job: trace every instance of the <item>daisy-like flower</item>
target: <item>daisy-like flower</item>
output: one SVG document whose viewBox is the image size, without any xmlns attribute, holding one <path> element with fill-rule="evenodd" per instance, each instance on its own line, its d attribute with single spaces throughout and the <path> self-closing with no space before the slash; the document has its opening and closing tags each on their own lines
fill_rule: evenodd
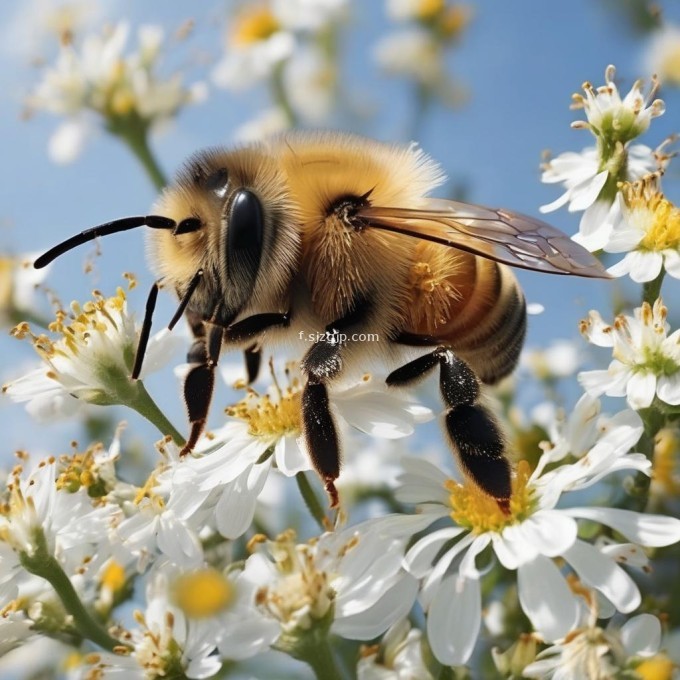
<svg viewBox="0 0 680 680">
<path fill-rule="evenodd" d="M 220 670 L 222 663 L 215 653 L 217 632 L 214 627 L 206 622 L 188 619 L 177 607 L 172 606 L 165 595 L 158 594 L 149 600 L 145 612 L 135 611 L 135 619 L 138 627 L 126 633 L 123 638 L 126 644 L 132 646 L 131 651 L 122 647 L 119 654 L 102 652 L 89 654 L 80 670 L 83 678 L 128 678 L 136 680 L 165 677 L 184 677 L 197 680 L 212 677 Z"/>
<path fill-rule="evenodd" d="M 63 44 L 55 65 L 47 69 L 42 80 L 27 100 L 28 111 L 44 110 L 67 118 L 54 134 L 50 144 L 51 157 L 58 162 L 69 162 L 75 158 L 94 127 L 86 114 L 93 112 L 99 115 L 110 130 L 120 134 L 127 125 L 144 130 L 170 119 L 186 104 L 202 100 L 206 88 L 200 83 L 191 88 L 186 88 L 178 75 L 163 80 L 156 73 L 164 35 L 159 27 L 145 25 L 139 29 L 137 52 L 124 57 L 129 31 L 128 23 L 121 22 L 102 34 L 93 34 L 84 38 L 81 49 L 70 43 Z"/>
<path fill-rule="evenodd" d="M 291 127 L 286 114 L 281 108 L 275 107 L 264 111 L 259 114 L 253 119 L 248 121 L 237 128 L 234 133 L 234 138 L 239 141 L 244 142 L 249 142 L 258 141 L 280 133 Z"/>
<path fill-rule="evenodd" d="M 362 648 L 361 657 L 357 666 L 357 680 L 432 680 L 433 678 L 423 659 L 422 634 L 420 630 L 412 628 L 407 620 L 401 620 L 393 625 L 385 634 L 380 643 Z"/>
<path fill-rule="evenodd" d="M 572 376 L 576 371 L 580 363 L 579 351 L 575 343 L 567 340 L 560 340 L 552 343 L 545 349 L 525 349 L 521 357 L 521 365 L 527 367 L 539 380 L 551 382 L 559 378 Z"/>
<path fill-rule="evenodd" d="M 295 36 L 284 24 L 268 2 L 258 2 L 239 9 L 229 25 L 226 40 L 226 54 L 213 70 L 212 77 L 216 85 L 233 90 L 245 89 L 255 83 L 267 80 L 277 68 L 293 54 L 296 44 Z"/>
<path fill-rule="evenodd" d="M 313 468 L 301 438 L 301 405 L 302 383 L 291 367 L 287 372 L 289 384 L 281 386 L 277 382 L 262 396 L 251 388 L 243 400 L 226 410 L 233 420 L 205 437 L 196 448 L 195 455 L 170 466 L 159 478 L 170 483 L 173 498 L 188 496 L 187 503 L 198 505 L 204 503 L 214 517 L 218 531 L 227 538 L 235 538 L 243 534 L 252 522 L 258 497 L 273 466 L 288 477 Z M 382 438 L 394 439 L 412 435 L 416 424 L 433 418 L 432 412 L 404 395 L 373 387 L 371 377 L 366 374 L 360 382 L 331 392 L 331 402 L 343 421 L 365 433 Z"/>
<path fill-rule="evenodd" d="M 607 369 L 581 372 L 578 377 L 579 381 L 590 395 L 626 396 L 630 408 L 639 409 L 649 407 L 656 396 L 663 402 L 673 405 L 680 404 L 680 329 L 668 335 L 670 328 L 667 318 L 667 309 L 659 297 L 652 307 L 646 302 L 634 310 L 634 316 L 619 314 L 611 325 L 605 323 L 597 311 L 591 311 L 588 318 L 581 322 L 581 331 L 588 341 L 598 346 L 612 347 L 613 359 Z"/>
<path fill-rule="evenodd" d="M 610 625 L 603 629 L 596 625 L 596 614 L 591 614 L 587 624 L 573 631 L 564 639 L 538 654 L 537 659 L 522 670 L 522 677 L 561 680 L 580 680 L 584 678 L 595 680 L 605 680 L 630 667 L 630 658 L 635 657 L 649 657 L 655 654 L 659 647 L 661 639 L 661 624 L 657 618 L 649 614 L 641 614 L 631 618 L 619 627 Z"/>
<path fill-rule="evenodd" d="M 485 571 L 476 566 L 476 558 L 488 548 L 505 568 L 517 571 L 519 601 L 523 610 L 543 639 L 550 641 L 562 638 L 576 626 L 582 614 L 583 603 L 571 590 L 554 560 L 559 557 L 573 570 L 581 581 L 599 592 L 617 610 L 627 614 L 640 605 L 641 595 L 634 581 L 617 563 L 617 559 L 628 560 L 633 548 L 616 544 L 598 547 L 577 537 L 578 520 L 582 518 L 613 528 L 633 543 L 644 546 L 670 545 L 680 539 L 680 519 L 601 507 L 572 507 L 558 510 L 557 504 L 567 492 L 589 487 L 612 472 L 629 469 L 649 473 L 650 463 L 643 455 L 627 453 L 640 437 L 643 429 L 640 418 L 620 424 L 576 463 L 545 471 L 549 458 L 541 458 L 533 473 L 526 462 L 518 463 L 509 510 L 505 513 L 470 481 L 462 483 L 450 479 L 436 467 L 422 460 L 405 459 L 402 486 L 396 493 L 400 501 L 419 504 L 423 519 L 431 522 L 447 518 L 454 523 L 433 531 L 416 541 L 406 554 L 404 565 L 407 570 L 422 581 L 420 600 L 428 615 L 427 628 L 429 641 L 436 658 L 446 665 L 464 664 L 472 654 L 480 628 L 482 607 L 480 582 Z"/>
<path fill-rule="evenodd" d="M 379 66 L 388 74 L 404 76 L 411 78 L 417 82 L 433 86 L 439 78 L 446 77 L 443 73 L 442 55 L 438 44 L 432 36 L 426 29 L 419 27 L 414 27 L 394 32 L 380 40 L 374 51 L 375 58 Z"/>
<path fill-rule="evenodd" d="M 652 118 L 664 114 L 664 103 L 660 100 L 651 101 L 658 86 L 655 80 L 648 95 L 643 94 L 641 81 L 637 81 L 623 100 L 614 81 L 615 69 L 610 65 L 605 72 L 605 85 L 596 89 L 588 82 L 583 87 L 585 95 L 574 94 L 572 108 L 584 108 L 588 121 L 577 121 L 572 124 L 573 128 L 588 129 L 596 138 L 598 147 L 589 147 L 578 153 L 568 152 L 548 161 L 543 167 L 542 182 L 563 184 L 566 190 L 557 200 L 540 208 L 543 213 L 550 212 L 568 204 L 570 212 L 584 211 L 576 240 L 591 250 L 598 250 L 606 244 L 612 229 L 620 217 L 620 207 L 616 198 L 618 182 L 635 181 L 661 167 L 669 160 L 660 147 L 656 152 L 643 145 L 630 145 L 631 141 L 646 131 Z"/>
<path fill-rule="evenodd" d="M 417 582 L 401 568 L 404 547 L 409 538 L 405 530 L 398 537 L 384 530 L 379 522 L 370 526 L 366 523 L 337 532 L 324 534 L 317 540 L 300 544 L 292 531 L 285 532 L 271 542 L 259 536 L 254 543 L 256 552 L 249 557 L 242 572 L 234 580 L 237 601 L 222 618 L 223 626 L 219 649 L 224 658 L 237 660 L 251 657 L 272 646 L 294 652 L 299 638 L 328 631 L 350 639 L 371 639 L 381 634 L 410 610 L 415 599 Z"/>
<path fill-rule="evenodd" d="M 19 339 L 30 338 L 36 351 L 44 362 L 44 366 L 3 386 L 3 392 L 17 402 L 28 402 L 27 411 L 39 418 L 48 418 L 75 412 L 84 402 L 101 405 L 123 404 L 139 410 L 149 405 L 150 399 L 141 381 L 134 381 L 130 379 L 140 331 L 128 311 L 125 292 L 120 287 L 114 296 L 107 298 L 95 291 L 94 299 L 84 304 L 72 303 L 70 313 L 60 310 L 49 329 L 57 338 L 33 334 L 28 323 L 21 323 L 11 333 Z M 163 365 L 172 355 L 176 342 L 168 331 L 161 331 L 150 340 L 144 361 L 141 378 Z"/>
<path fill-rule="evenodd" d="M 607 252 L 617 253 L 626 252 L 625 258 L 607 270 L 615 277 L 629 275 L 634 282 L 641 283 L 651 281 L 658 277 L 662 269 L 675 278 L 680 278 L 680 209 L 665 198 L 659 187 L 659 176 L 656 172 L 633 184 L 627 183 L 621 187 L 619 197 L 621 204 L 622 221 L 615 228 L 605 248 Z"/>
</svg>

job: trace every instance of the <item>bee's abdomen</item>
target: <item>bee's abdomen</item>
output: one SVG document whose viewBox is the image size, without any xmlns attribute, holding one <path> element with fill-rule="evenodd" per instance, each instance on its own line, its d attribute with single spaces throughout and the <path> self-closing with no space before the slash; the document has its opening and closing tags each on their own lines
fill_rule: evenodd
<svg viewBox="0 0 680 680">
<path fill-rule="evenodd" d="M 446 306 L 446 318 L 434 318 L 430 315 L 421 316 L 414 332 L 432 336 L 449 345 L 457 355 L 468 363 L 483 382 L 494 383 L 511 373 L 518 361 L 526 331 L 526 307 L 524 297 L 513 273 L 508 267 L 490 260 L 465 253 L 464 257 L 458 258 L 454 269 L 441 284 L 449 291 L 449 302 Z"/>
</svg>

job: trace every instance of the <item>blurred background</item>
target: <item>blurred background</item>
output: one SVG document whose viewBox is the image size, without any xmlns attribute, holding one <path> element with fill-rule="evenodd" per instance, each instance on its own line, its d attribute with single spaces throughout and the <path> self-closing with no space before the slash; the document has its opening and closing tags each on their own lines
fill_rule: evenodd
<svg viewBox="0 0 680 680">
<path fill-rule="evenodd" d="M 472 1 L 447 5 L 449 24 L 430 22 L 425 12 L 445 3 L 330 1 L 312 3 L 290 0 L 295 45 L 278 70 L 249 77 L 249 64 L 229 62 L 233 46 L 263 26 L 247 16 L 265 3 L 126 1 L 92 3 L 8 0 L 0 4 L 0 67 L 4 82 L 0 108 L 0 144 L 4 161 L 0 165 L 0 248 L 4 261 L 44 250 L 72 234 L 114 218 L 147 213 L 158 192 L 144 168 L 119 139 L 105 130 L 100 116 L 86 110 L 73 116 L 83 128 L 54 137 L 66 117 L 52 113 L 35 98 L 47 71 L 55 65 L 61 42 L 79 50 L 85 37 L 126 21 L 130 28 L 124 55 L 138 49 L 137 30 L 146 25 L 161 27 L 164 38 L 154 62 L 159 79 L 178 73 L 191 101 L 153 127 L 148 141 L 160 167 L 169 177 L 192 152 L 207 146 L 226 145 L 286 126 L 347 129 L 389 142 L 416 141 L 445 167 L 449 180 L 437 194 L 539 216 L 539 208 L 560 196 L 562 188 L 540 183 L 543 152 L 579 151 L 594 141 L 587 131 L 570 129 L 571 121 L 584 118 L 583 111 L 570 111 L 571 96 L 585 80 L 601 86 L 607 64 L 616 64 L 620 92 L 626 93 L 638 77 L 650 82 L 656 42 L 680 22 L 680 3 L 668 1 L 653 5 L 642 0 L 577 0 L 567 3 Z M 122 272 L 134 272 L 140 284 L 129 296 L 129 304 L 141 320 L 147 292 L 153 280 L 145 261 L 143 229 L 106 238 L 96 248 L 92 243 L 57 259 L 45 284 L 66 306 L 73 298 L 84 302 L 95 287 L 110 296 L 123 281 Z M 575 341 L 580 360 L 586 360 L 587 343 L 580 341 L 577 322 L 595 307 L 608 319 L 615 298 L 626 295 L 620 284 L 518 272 L 529 303 L 542 312 L 531 317 L 527 348 L 548 348 L 557 340 Z M 92 406 L 86 432 L 81 419 L 36 426 L 22 406 L 0 398 L 1 466 L 9 464 L 16 449 L 55 453 L 71 439 L 87 440 L 110 431 L 117 418 Z M 11 338 L 8 331 L 18 319 L 11 301 L 13 266 L 2 264 L 0 288 L 4 305 L 0 376 L 5 383 L 38 365 L 30 343 Z M 170 366 L 148 381 L 149 390 L 172 422 L 183 432 L 185 419 L 178 381 Z M 661 92 L 669 113 L 654 122 L 641 142 L 654 148 L 679 128 L 678 65 Z M 133 440 L 154 441 L 157 433 L 135 413 L 121 411 Z M 546 219 L 570 235 L 577 231 L 580 215 L 561 210 Z M 171 318 L 177 302 L 162 294 L 156 313 L 155 330 Z M 671 163 L 664 186 L 671 199 L 678 200 L 677 171 Z M 35 292 L 35 309 L 52 318 L 46 295 Z M 530 403 L 533 397 L 520 372 L 517 391 Z M 574 380 L 565 390 L 567 404 L 579 394 Z M 221 423 L 221 409 L 213 409 L 214 425 Z M 664 289 L 669 296 L 677 282 L 670 279 Z M 314 6 L 323 6 L 326 15 L 318 20 Z M 218 394 L 216 403 L 228 403 L 227 396 Z M 419 3 L 421 16 L 408 15 Z"/>
</svg>

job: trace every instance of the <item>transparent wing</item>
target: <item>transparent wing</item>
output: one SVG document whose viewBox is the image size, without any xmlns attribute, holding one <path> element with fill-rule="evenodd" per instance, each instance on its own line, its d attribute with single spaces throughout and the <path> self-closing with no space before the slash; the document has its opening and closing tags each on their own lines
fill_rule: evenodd
<svg viewBox="0 0 680 680">
<path fill-rule="evenodd" d="M 492 209 L 470 204 L 440 199 L 424 199 L 423 204 L 416 209 L 369 206 L 359 209 L 357 216 L 366 221 L 368 226 L 442 244 L 517 267 L 557 274 L 566 274 L 596 278 L 610 278 L 595 256 L 560 231 L 537 219 L 502 209 Z"/>
</svg>

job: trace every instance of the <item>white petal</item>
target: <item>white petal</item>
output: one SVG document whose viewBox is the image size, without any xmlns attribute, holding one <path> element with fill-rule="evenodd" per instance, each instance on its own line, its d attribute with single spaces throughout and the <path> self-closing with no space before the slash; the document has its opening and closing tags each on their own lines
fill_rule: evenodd
<svg viewBox="0 0 680 680">
<path fill-rule="evenodd" d="M 204 557 L 200 542 L 197 537 L 191 530 L 175 517 L 171 511 L 166 511 L 160 519 L 157 540 L 159 550 L 179 566 L 190 567 L 198 566 Z"/>
<path fill-rule="evenodd" d="M 680 541 L 680 519 L 661 515 L 643 514 L 628 510 L 598 507 L 578 507 L 568 509 L 564 511 L 573 516 L 587 519 L 604 524 L 620 533 L 629 540 L 640 545 L 650 547 L 660 547 L 667 546 Z"/>
<path fill-rule="evenodd" d="M 663 251 L 664 259 L 664 268 L 669 275 L 675 278 L 680 278 L 680 251 L 668 249 Z"/>
<path fill-rule="evenodd" d="M 663 257 L 660 252 L 648 251 L 633 251 L 627 256 L 630 264 L 630 276 L 632 280 L 638 283 L 648 282 L 654 280 L 660 273 L 663 263 Z"/>
<path fill-rule="evenodd" d="M 636 585 L 629 575 L 609 557 L 605 555 L 588 543 L 578 540 L 563 556 L 577 573 L 580 579 L 590 586 L 598 590 L 610 600 L 620 612 L 628 613 L 638 607 L 641 601 L 641 595 Z"/>
<path fill-rule="evenodd" d="M 657 394 L 660 399 L 668 404 L 675 405 L 680 404 L 680 370 L 670 376 L 662 376 L 658 379 Z"/>
<path fill-rule="evenodd" d="M 458 527 L 447 527 L 431 533 L 419 540 L 413 545 L 405 556 L 403 564 L 405 569 L 416 577 L 420 578 L 424 577 L 431 567 L 435 557 L 443 547 L 445 543 L 459 535 L 466 530 Z"/>
<path fill-rule="evenodd" d="M 628 381 L 626 391 L 628 404 L 635 409 L 646 408 L 650 406 L 654 398 L 656 392 L 657 378 L 653 373 L 644 373 L 638 372 L 632 374 Z"/>
<path fill-rule="evenodd" d="M 552 560 L 540 555 L 535 559 L 520 566 L 518 570 L 518 581 L 519 597 L 522 608 L 531 621 L 535 629 L 549 642 L 562 638 L 577 625 L 580 615 L 579 602 L 569 588 L 564 578 Z"/>
<path fill-rule="evenodd" d="M 385 592 L 375 604 L 361 612 L 350 616 L 341 617 L 337 616 L 332 626 L 332 632 L 349 639 L 358 640 L 368 640 L 382 634 L 397 621 L 408 615 L 415 601 L 418 590 L 418 580 L 405 573 L 392 588 Z"/>
<path fill-rule="evenodd" d="M 622 227 L 618 229 L 613 230 L 609 240 L 604 249 L 608 252 L 613 253 L 628 252 L 634 249 L 643 238 L 644 234 L 643 230 Z"/>
<path fill-rule="evenodd" d="M 628 654 L 632 656 L 638 655 L 644 657 L 653 655 L 658 651 L 661 641 L 661 625 L 658 618 L 649 614 L 644 613 L 632 618 L 621 626 L 620 632 L 621 640 Z"/>
<path fill-rule="evenodd" d="M 226 615 L 219 624 L 223 627 L 224 632 L 219 642 L 218 647 L 223 658 L 236 661 L 247 659 L 267 650 L 276 640 L 279 636 L 281 631 L 279 623 L 272 619 L 267 619 L 257 613 L 253 605 L 251 614 L 249 610 L 247 615 Z"/>
<path fill-rule="evenodd" d="M 427 635 L 434 655 L 441 664 L 455 666 L 465 664 L 470 657 L 477 641 L 481 623 L 481 594 L 478 579 L 466 579 L 454 573 L 443 580 L 437 590 L 427 618 Z"/>
<path fill-rule="evenodd" d="M 251 525 L 255 511 L 258 495 L 264 486 L 270 467 L 266 464 L 253 466 L 239 475 L 235 480 L 225 485 L 215 509 L 217 527 L 220 534 L 226 538 L 235 539 L 242 535 Z"/>
<path fill-rule="evenodd" d="M 282 437 L 277 443 L 275 449 L 275 458 L 278 469 L 285 475 L 289 477 L 293 476 L 299 472 L 311 469 L 310 461 L 299 445 L 295 437 L 290 436 Z"/>
<path fill-rule="evenodd" d="M 576 523 L 572 521 L 561 512 L 550 510 L 545 510 L 537 513 L 521 524 L 522 530 L 528 543 L 535 546 L 540 553 L 548 557 L 555 557 L 562 554 L 576 539 L 577 528 Z"/>
<path fill-rule="evenodd" d="M 607 180 L 609 172 L 604 170 L 595 176 L 572 190 L 571 199 L 569 209 L 570 213 L 588 209 L 595 202 Z"/>
<path fill-rule="evenodd" d="M 81 153 L 87 139 L 91 133 L 91 128 L 81 119 L 74 120 L 70 119 L 60 124 L 50 138 L 48 145 L 48 155 L 51 160 L 58 164 L 67 164 L 73 162 Z"/>
</svg>

